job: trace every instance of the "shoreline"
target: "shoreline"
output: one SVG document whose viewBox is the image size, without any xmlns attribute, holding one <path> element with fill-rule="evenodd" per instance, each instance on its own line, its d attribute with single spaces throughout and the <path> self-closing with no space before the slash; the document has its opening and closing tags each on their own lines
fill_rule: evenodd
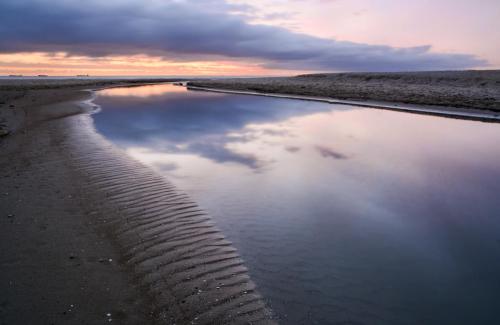
<svg viewBox="0 0 500 325">
<path fill-rule="evenodd" d="M 290 99 L 323 102 L 331 104 L 348 105 L 370 108 L 382 109 L 405 112 L 430 115 L 453 118 L 466 119 L 487 122 L 500 122 L 500 112 L 487 111 L 489 113 L 475 113 L 478 111 L 464 108 L 457 112 L 457 108 L 452 109 L 444 107 L 428 107 L 421 105 L 414 105 L 401 103 L 385 104 L 369 101 L 358 101 L 337 99 L 325 97 L 310 96 L 306 96 L 282 93 L 272 93 L 242 90 L 235 90 L 219 88 L 212 88 L 193 86 L 188 85 L 185 87 L 189 90 L 195 90 L 222 93 L 246 95 L 270 97 Z"/>
<path fill-rule="evenodd" d="M 500 70 L 469 70 L 465 71 L 434 71 L 412 72 L 364 72 L 342 73 L 321 73 L 301 75 L 289 77 L 236 78 L 192 80 L 186 84 L 190 87 L 195 87 L 220 91 L 235 91 L 242 94 L 262 95 L 321 101 L 338 104 L 346 104 L 452 117 L 481 120 L 485 119 L 496 121 L 500 111 Z"/>
<path fill-rule="evenodd" d="M 0 303 L 0 321 L 7 323 L 56 323 L 73 324 L 107 322 L 111 319 L 123 324 L 138 324 L 162 322 L 179 323 L 193 322 L 202 324 L 242 322 L 275 323 L 272 313 L 258 292 L 237 252 L 195 202 L 150 168 L 131 158 L 95 130 L 91 116 L 96 106 L 92 101 L 96 91 L 117 87 L 129 87 L 173 82 L 173 80 L 131 82 L 98 80 L 84 83 L 64 82 L 45 84 L 41 81 L 34 88 L 32 83 L 5 86 L 0 83 L 0 121 L 11 134 L 0 138 L 0 177 L 2 184 L 0 195 L 0 210 L 5 211 L 0 220 L 0 289 L 6 296 Z M 327 102 L 334 104 L 352 105 L 491 122 L 499 122 L 499 116 L 485 116 L 475 111 L 444 111 L 415 105 L 364 101 L 339 100 L 323 97 L 187 86 L 187 89 Z"/>
<path fill-rule="evenodd" d="M 27 92 L 0 108 L 14 114 L 10 116 L 21 120 L 10 135 L 0 138 L 0 178 L 2 182 L 0 205 L 7 215 L 1 217 L 0 290 L 5 293 L 0 310 L 0 321 L 7 323 L 56 323 L 73 324 L 106 322 L 110 319 L 124 324 L 173 323 L 249 323 L 274 324 L 273 317 L 248 275 L 247 270 L 237 252 L 214 225 L 211 219 L 189 197 L 151 169 L 134 160 L 95 131 L 91 115 L 93 91 L 104 88 L 87 86 L 77 89 L 66 88 Z"/>
</svg>

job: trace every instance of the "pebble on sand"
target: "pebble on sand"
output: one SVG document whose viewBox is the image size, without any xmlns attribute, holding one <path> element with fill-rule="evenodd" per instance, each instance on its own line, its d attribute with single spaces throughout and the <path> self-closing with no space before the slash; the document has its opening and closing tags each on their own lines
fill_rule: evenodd
<svg viewBox="0 0 500 325">
<path fill-rule="evenodd" d="M 0 137 L 3 136 L 7 136 L 10 132 L 9 130 L 5 129 L 0 127 Z"/>
</svg>

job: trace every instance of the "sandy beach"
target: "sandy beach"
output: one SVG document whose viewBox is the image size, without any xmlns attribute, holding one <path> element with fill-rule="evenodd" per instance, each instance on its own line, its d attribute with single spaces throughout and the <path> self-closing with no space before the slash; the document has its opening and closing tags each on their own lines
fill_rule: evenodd
<svg viewBox="0 0 500 325">
<path fill-rule="evenodd" d="M 439 325 L 500 324 L 500 199 L 500 103 L 500 1 L 362 1 L 140 0 L 85 1 L 57 0 L 0 0 L 0 325 L 162 324 L 372 324 Z"/>
<path fill-rule="evenodd" d="M 91 324 L 115 321 L 121 324 L 176 323 L 216 324 L 223 323 L 273 323 L 272 314 L 252 282 L 238 253 L 213 224 L 210 218 L 189 197 L 151 169 L 132 159 L 96 132 L 90 115 L 96 108 L 92 103 L 92 89 L 173 81 L 165 80 L 1 80 L 0 85 L 0 180 L 1 241 L 0 266 L 0 324 Z M 220 91 L 231 90 L 357 100 L 367 100 L 402 103 L 447 105 L 448 109 L 432 108 L 449 112 L 481 113 L 494 118 L 499 110 L 499 72 L 483 72 L 470 80 L 461 78 L 451 83 L 449 73 L 435 73 L 426 82 L 430 86 L 409 82 L 409 76 L 394 75 L 382 77 L 372 74 L 305 76 L 285 78 L 211 80 L 191 82 L 193 86 Z M 461 107 L 454 110 L 448 106 Z"/>
<path fill-rule="evenodd" d="M 1 219 L 0 288 L 2 294 L 0 304 L 0 324 L 95 324 L 113 322 L 121 324 L 178 323 L 210 324 L 214 323 L 272 323 L 271 314 L 256 290 L 238 253 L 212 223 L 210 218 L 188 197 L 150 169 L 131 159 L 94 131 L 90 114 L 95 108 L 89 101 L 92 97 L 91 89 L 121 85 L 127 86 L 146 82 L 100 81 L 3 82 L 0 86 L 0 118 L 5 135 L 0 138 Z"/>
<path fill-rule="evenodd" d="M 497 117 L 500 110 L 500 70 L 486 70 L 484 71 L 447 71 L 425 72 L 377 73 L 342 73 L 301 75 L 293 77 L 221 79 L 191 81 L 187 84 L 193 88 L 215 90 L 219 91 L 226 90 L 237 91 L 243 93 L 284 96 L 291 95 L 295 98 L 301 97 L 305 99 L 318 100 L 335 103 L 355 104 L 380 108 L 403 110 L 425 113 L 425 111 L 450 116 L 464 117 L 478 114 L 482 117 Z"/>
</svg>

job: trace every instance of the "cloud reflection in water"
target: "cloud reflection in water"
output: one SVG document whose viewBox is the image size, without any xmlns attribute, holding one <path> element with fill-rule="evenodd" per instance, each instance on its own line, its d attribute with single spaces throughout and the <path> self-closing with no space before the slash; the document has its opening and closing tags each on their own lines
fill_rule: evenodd
<svg viewBox="0 0 500 325">
<path fill-rule="evenodd" d="M 294 116 L 310 114 L 325 111 L 332 107 L 321 103 L 309 103 L 304 106 L 302 101 L 295 101 L 253 96 L 245 96 L 245 100 L 241 100 L 242 96 L 194 91 L 187 92 L 184 88 L 168 84 L 155 86 L 109 89 L 99 93 L 96 103 L 105 108 L 95 121 L 97 129 L 106 136 L 125 146 L 141 146 L 145 143 L 156 151 L 171 153 L 192 153 L 220 163 L 230 162 L 244 165 L 255 170 L 270 162 L 250 153 L 239 152 L 230 144 L 247 142 L 257 137 L 292 136 L 286 129 L 278 130 L 274 128 L 248 129 L 246 125 L 251 125 L 281 121 Z"/>
</svg>

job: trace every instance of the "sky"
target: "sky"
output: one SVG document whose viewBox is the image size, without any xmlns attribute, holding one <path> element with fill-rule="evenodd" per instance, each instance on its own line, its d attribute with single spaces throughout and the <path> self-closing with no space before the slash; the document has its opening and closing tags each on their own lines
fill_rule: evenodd
<svg viewBox="0 0 500 325">
<path fill-rule="evenodd" d="M 216 0 L 0 0 L 0 75 L 18 74 L 29 75 L 47 74 L 60 76 L 82 74 L 106 76 L 117 75 L 229 75 L 242 76 L 265 75 L 289 75 L 313 72 L 455 70 L 464 69 L 500 69 L 500 1 L 494 0 Z"/>
</svg>

